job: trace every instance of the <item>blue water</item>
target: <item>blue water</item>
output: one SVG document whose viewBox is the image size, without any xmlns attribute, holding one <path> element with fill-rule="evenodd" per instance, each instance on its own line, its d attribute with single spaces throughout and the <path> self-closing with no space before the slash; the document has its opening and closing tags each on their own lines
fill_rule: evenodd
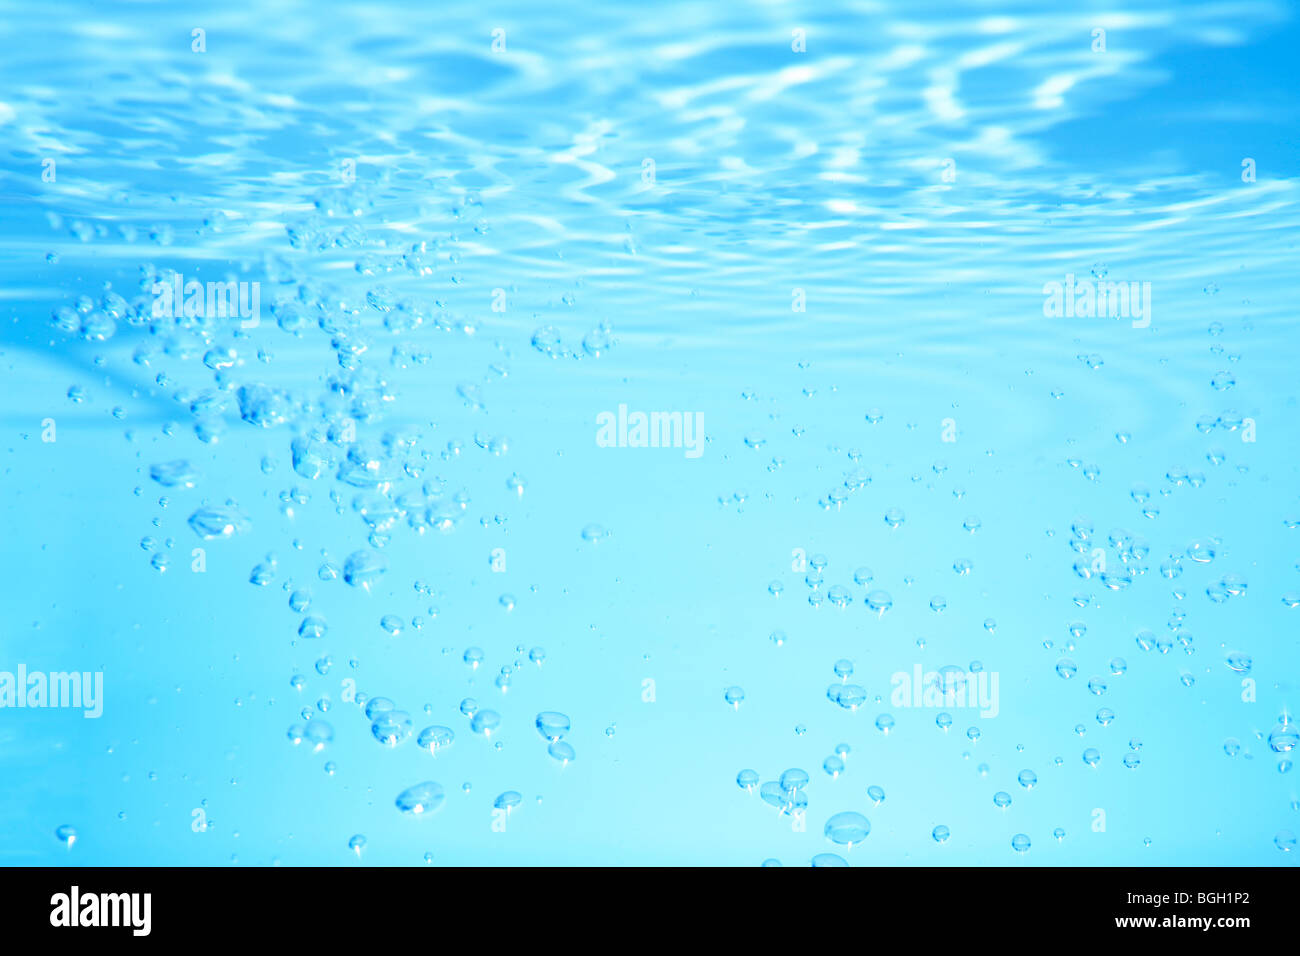
<svg viewBox="0 0 1300 956">
<path fill-rule="evenodd" d="M 983 4 L 353 4 L 267 0 L 252 12 L 221 4 L 0 3 L 0 535 L 0 595 L 0 861 L 28 864 L 380 865 L 611 864 L 1294 864 L 1300 804 L 1295 758 L 1300 586 L 1295 307 L 1300 186 L 1294 6 L 1279 3 Z M 18 708 L 20 671 L 103 680 L 98 700 Z M 635 413 L 681 413 L 662 433 L 664 447 L 638 447 Z M 229 281 L 248 308 L 223 315 L 206 293 Z M 193 309 L 162 304 L 177 277 L 201 289 Z M 1113 281 L 1098 316 L 1073 304 Z M 427 727 L 448 728 L 452 744 L 421 748 Z"/>
</svg>

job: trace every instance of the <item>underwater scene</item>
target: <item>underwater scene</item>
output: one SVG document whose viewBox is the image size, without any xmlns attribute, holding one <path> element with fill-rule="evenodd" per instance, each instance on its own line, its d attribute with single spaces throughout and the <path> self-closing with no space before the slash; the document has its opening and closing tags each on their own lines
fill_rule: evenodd
<svg viewBox="0 0 1300 956">
<path fill-rule="evenodd" d="M 1300 10 L 1283 1 L 652 3 L 183 2 L 0 1 L 0 863 L 9 866 L 1295 866 L 1300 817 L 1300 508 L 1297 278 L 1300 274 Z"/>
</svg>

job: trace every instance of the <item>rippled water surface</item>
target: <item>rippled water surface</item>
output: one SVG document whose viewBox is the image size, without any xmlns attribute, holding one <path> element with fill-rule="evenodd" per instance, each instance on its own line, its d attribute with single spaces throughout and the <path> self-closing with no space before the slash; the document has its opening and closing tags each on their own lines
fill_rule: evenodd
<svg viewBox="0 0 1300 956">
<path fill-rule="evenodd" d="M 7 864 L 1217 864 L 1292 865 L 1300 816 L 1296 771 L 1300 522 L 1297 474 L 1297 26 L 1286 3 L 585 5 L 266 2 L 259 5 L 59 2 L 0 5 L 0 477 L 4 624 L 0 658 L 0 860 Z"/>
</svg>

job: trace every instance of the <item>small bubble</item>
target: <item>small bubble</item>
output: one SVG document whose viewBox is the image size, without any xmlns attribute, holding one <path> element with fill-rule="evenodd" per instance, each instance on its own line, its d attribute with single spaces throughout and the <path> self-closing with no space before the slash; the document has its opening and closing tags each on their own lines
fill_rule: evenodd
<svg viewBox="0 0 1300 956">
<path fill-rule="evenodd" d="M 501 722 L 501 715 L 493 710 L 483 709 L 476 711 L 471 719 L 470 727 L 473 732 L 489 736 L 498 728 Z"/>
<path fill-rule="evenodd" d="M 850 848 L 855 844 L 862 842 L 870 832 L 870 823 L 864 815 L 854 811 L 845 811 L 834 815 L 829 818 L 824 828 L 824 835 L 833 842 Z"/>
<path fill-rule="evenodd" d="M 557 740 L 549 745 L 548 750 L 548 754 L 554 759 L 565 765 L 571 762 L 575 759 L 575 752 L 573 747 L 565 741 Z"/>
<path fill-rule="evenodd" d="M 445 798 L 444 790 L 437 782 L 426 781 L 408 788 L 400 793 L 395 800 L 396 807 L 403 813 L 417 815 L 435 812 L 442 806 Z"/>
</svg>

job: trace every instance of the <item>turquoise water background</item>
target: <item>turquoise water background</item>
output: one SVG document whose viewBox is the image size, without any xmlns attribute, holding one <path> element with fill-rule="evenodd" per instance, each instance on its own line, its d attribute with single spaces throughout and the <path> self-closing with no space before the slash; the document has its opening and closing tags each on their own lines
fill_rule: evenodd
<svg viewBox="0 0 1300 956">
<path fill-rule="evenodd" d="M 103 710 L 0 707 L 0 860 L 7 864 L 400 865 L 837 863 L 860 865 L 1294 865 L 1300 801 L 1295 758 L 1300 596 L 1296 296 L 1299 176 L 1295 6 L 1271 2 L 1086 4 L 351 4 L 273 0 L 262 4 L 0 3 L 0 597 L 0 671 L 103 673 Z M 598 442 L 597 416 L 624 407 L 700 421 L 703 453 Z M 156 291 L 175 275 L 258 290 L 258 318 L 155 314 Z M 1145 315 L 1050 315 L 1045 287 L 1076 281 L 1150 283 Z M 917 670 L 951 689 L 997 685 L 996 712 L 894 697 L 894 675 Z M 862 814 L 871 831 L 848 847 L 825 832 L 837 813 Z M 542 711 L 567 715 L 571 760 L 535 727 Z M 428 781 L 428 813 L 402 812 L 398 794 Z M 436 754 L 419 745 L 431 725 L 455 734 Z M 500 715 L 487 735 L 462 711 Z"/>
</svg>

